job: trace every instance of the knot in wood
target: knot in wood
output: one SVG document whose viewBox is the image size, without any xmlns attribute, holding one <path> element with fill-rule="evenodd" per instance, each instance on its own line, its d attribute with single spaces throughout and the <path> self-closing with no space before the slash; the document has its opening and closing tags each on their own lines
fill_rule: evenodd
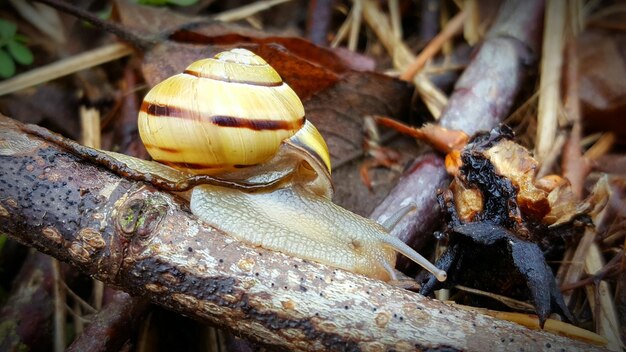
<svg viewBox="0 0 626 352">
<path fill-rule="evenodd" d="M 157 229 L 159 224 L 167 213 L 168 206 L 165 200 L 158 196 L 154 196 L 146 199 L 133 199 L 129 201 L 121 207 L 116 219 L 117 226 L 121 234 L 128 238 L 137 236 L 141 238 L 147 238 Z"/>
</svg>

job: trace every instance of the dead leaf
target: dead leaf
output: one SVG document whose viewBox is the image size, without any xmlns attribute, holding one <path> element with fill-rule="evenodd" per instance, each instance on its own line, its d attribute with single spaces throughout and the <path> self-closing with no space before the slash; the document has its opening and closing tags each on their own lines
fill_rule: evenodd
<svg viewBox="0 0 626 352">
<path fill-rule="evenodd" d="M 9 115 L 18 117 L 22 122 L 37 124 L 76 139 L 80 138 L 80 128 L 77 116 L 79 100 L 75 93 L 57 85 L 48 84 L 40 86 L 35 90 L 29 90 L 22 93 L 3 97 L 0 101 L 0 106 L 3 107 L 3 112 Z"/>
<path fill-rule="evenodd" d="M 584 120 L 585 128 L 591 131 L 612 131 L 623 138 L 616 138 L 623 143 L 626 136 L 626 130 L 624 122 L 624 117 L 626 113 L 626 69 L 626 54 L 623 50 L 626 44 L 626 35 L 622 32 L 612 32 L 608 34 L 606 30 L 592 29 L 581 34 L 578 43 L 580 58 L 580 97 Z"/>
</svg>

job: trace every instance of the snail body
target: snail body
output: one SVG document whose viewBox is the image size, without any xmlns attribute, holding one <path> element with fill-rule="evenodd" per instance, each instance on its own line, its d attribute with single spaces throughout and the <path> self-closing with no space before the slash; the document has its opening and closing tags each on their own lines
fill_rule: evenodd
<svg viewBox="0 0 626 352">
<path fill-rule="evenodd" d="M 126 157 L 115 156 L 130 166 L 176 182 L 194 174 L 215 175 L 217 183 L 196 186 L 191 193 L 190 209 L 203 221 L 246 243 L 384 280 L 395 278 L 394 271 L 396 252 L 402 253 L 436 275 L 441 281 L 445 280 L 445 274 L 401 241 L 387 233 L 393 222 L 384 226 L 353 213 L 332 203 L 332 184 L 330 178 L 330 159 L 325 142 L 315 127 L 305 119 L 303 106 L 296 94 L 263 59 L 246 49 L 234 49 L 191 64 L 184 73 L 170 77 L 153 88 L 144 99 L 138 121 L 141 138 L 152 158 L 168 166 L 150 162 L 132 162 Z M 256 185 L 254 190 L 246 191 L 220 181 Z"/>
<path fill-rule="evenodd" d="M 417 261 L 422 257 L 401 241 L 389 235 L 385 227 L 371 220 L 355 214 L 329 201 L 325 198 L 311 193 L 298 186 L 282 188 L 271 192 L 249 193 L 217 186 L 203 185 L 194 188 L 191 198 L 191 209 L 198 217 L 249 244 L 307 259 L 386 281 L 395 277 L 393 270 L 396 259 L 396 252 L 400 252 Z M 438 269 L 434 269 L 439 278 L 445 278 L 445 273 Z"/>
</svg>

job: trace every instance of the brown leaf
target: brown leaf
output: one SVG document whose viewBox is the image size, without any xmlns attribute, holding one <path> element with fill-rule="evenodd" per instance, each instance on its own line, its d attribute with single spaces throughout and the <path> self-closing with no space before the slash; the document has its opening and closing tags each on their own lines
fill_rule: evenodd
<svg viewBox="0 0 626 352">
<path fill-rule="evenodd" d="M 167 7 L 161 7 L 141 5 L 129 0 L 115 0 L 113 8 L 113 17 L 118 19 L 121 24 L 126 28 L 134 32 L 143 33 L 146 35 L 156 36 L 173 31 L 183 25 L 193 22 L 197 22 L 201 19 L 197 17 L 192 17 L 178 13 Z"/>
<path fill-rule="evenodd" d="M 18 117 L 23 122 L 37 124 L 46 127 L 74 138 L 80 138 L 80 127 L 77 121 L 77 114 L 79 101 L 74 92 L 65 89 L 57 85 L 43 85 L 35 90 L 4 97 L 0 101 L 0 107 L 6 112 Z"/>
<path fill-rule="evenodd" d="M 621 175 L 626 175 L 626 155 L 618 154 L 607 154 L 609 155 L 604 155 L 597 159 L 593 161 L 593 166 L 594 170 L 601 172 L 612 174 Z"/>
<path fill-rule="evenodd" d="M 320 92 L 304 102 L 305 109 L 308 118 L 316 124 L 328 143 L 333 163 L 342 163 L 350 158 L 350 154 L 361 150 L 363 138 L 363 117 L 367 115 L 381 115 L 403 117 L 407 115 L 413 88 L 405 82 L 372 72 L 351 72 L 344 75 L 340 81 L 332 87 Z"/>
<path fill-rule="evenodd" d="M 219 52 L 235 47 L 241 47 L 251 50 L 266 60 L 297 93 L 304 100 L 316 93 L 333 85 L 339 80 L 341 74 L 349 73 L 353 68 L 364 68 L 363 59 L 355 58 L 349 58 L 357 65 L 351 68 L 349 63 L 342 61 L 342 57 L 324 48 L 318 47 L 300 38 L 283 38 L 279 37 L 255 38 L 240 35 L 235 33 L 221 36 L 206 36 L 197 32 L 179 31 L 172 35 L 173 40 L 163 42 L 145 54 L 143 66 L 148 85 L 152 86 L 170 76 L 183 71 L 193 61 L 213 56 Z"/>
<path fill-rule="evenodd" d="M 580 56 L 580 96 L 585 126 L 590 131 L 612 131 L 622 137 L 626 136 L 626 130 L 623 117 L 626 113 L 626 70 L 626 53 L 622 50 L 626 44 L 626 35 L 619 32 L 612 32 L 609 36 L 605 30 L 593 29 L 582 34 L 579 39 L 578 45 Z M 618 138 L 623 143 L 624 138 Z"/>
<path fill-rule="evenodd" d="M 374 61 L 366 57 L 343 49 L 330 49 L 318 46 L 301 38 L 272 36 L 265 32 L 222 22 L 210 22 L 205 19 L 186 16 L 162 9 L 134 4 L 123 0 L 117 0 L 116 7 L 121 23 L 130 30 L 154 37 L 161 42 L 149 51 L 144 59 L 146 79 L 151 86 L 176 73 L 181 72 L 189 63 L 202 58 L 211 57 L 216 53 L 231 47 L 244 47 L 255 52 L 269 62 L 303 99 L 320 90 L 333 84 L 337 79 L 336 75 L 353 70 L 365 71 L 374 69 Z"/>
<path fill-rule="evenodd" d="M 342 165 L 347 161 L 361 156 L 363 140 L 363 117 L 370 115 L 384 115 L 399 119 L 407 118 L 413 87 L 406 83 L 383 75 L 362 71 L 374 69 L 373 59 L 342 49 L 331 49 L 317 46 L 301 38 L 272 36 L 267 33 L 230 24 L 204 21 L 200 22 L 195 18 L 173 15 L 170 23 L 163 11 L 118 1 L 121 23 L 144 33 L 150 30 L 161 42 L 145 52 L 142 69 L 148 85 L 152 86 L 170 76 L 183 71 L 193 61 L 213 56 L 219 52 L 236 47 L 242 47 L 254 52 L 266 60 L 296 92 L 303 101 L 307 118 L 315 124 L 327 141 L 333 166 Z M 336 174 L 335 181 L 346 183 L 351 190 L 344 194 L 356 193 L 350 177 Z M 163 32 L 154 32 L 155 25 L 167 29 Z M 358 203 L 370 204 L 369 200 Z"/>
</svg>

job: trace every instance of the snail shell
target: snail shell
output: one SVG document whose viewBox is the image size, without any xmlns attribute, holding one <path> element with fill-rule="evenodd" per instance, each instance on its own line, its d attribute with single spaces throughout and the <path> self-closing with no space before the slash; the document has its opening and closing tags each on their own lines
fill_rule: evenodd
<svg viewBox="0 0 626 352">
<path fill-rule="evenodd" d="M 401 241 L 388 235 L 388 228 L 331 203 L 330 160 L 326 144 L 316 128 L 304 118 L 304 109 L 297 95 L 264 60 L 246 49 L 234 49 L 191 64 L 183 73 L 170 77 L 153 88 L 144 99 L 139 116 L 139 131 L 147 150 L 155 160 L 179 170 L 178 174 L 169 168 L 148 162 L 144 168 L 133 161 L 124 162 L 175 181 L 187 174 L 204 174 L 241 182 L 272 185 L 261 191 L 250 192 L 214 185 L 200 185 L 192 190 L 190 202 L 191 211 L 202 220 L 244 242 L 385 280 L 394 278 L 396 252 L 402 253 L 431 271 L 442 281 L 446 273 L 438 269 Z M 285 180 L 276 186 L 274 180 Z"/>
<path fill-rule="evenodd" d="M 283 81 L 277 72 L 260 57 L 245 49 L 234 49 L 219 54 L 212 58 L 200 60 L 193 63 L 182 73 L 171 77 L 155 86 L 144 99 L 138 121 L 140 135 L 148 151 L 154 160 L 187 172 L 199 174 L 217 174 L 252 166 L 265 162 L 275 155 L 282 142 L 295 134 L 305 123 L 304 108 L 296 93 Z M 330 163 L 327 155 L 324 161 L 329 168 Z"/>
</svg>

